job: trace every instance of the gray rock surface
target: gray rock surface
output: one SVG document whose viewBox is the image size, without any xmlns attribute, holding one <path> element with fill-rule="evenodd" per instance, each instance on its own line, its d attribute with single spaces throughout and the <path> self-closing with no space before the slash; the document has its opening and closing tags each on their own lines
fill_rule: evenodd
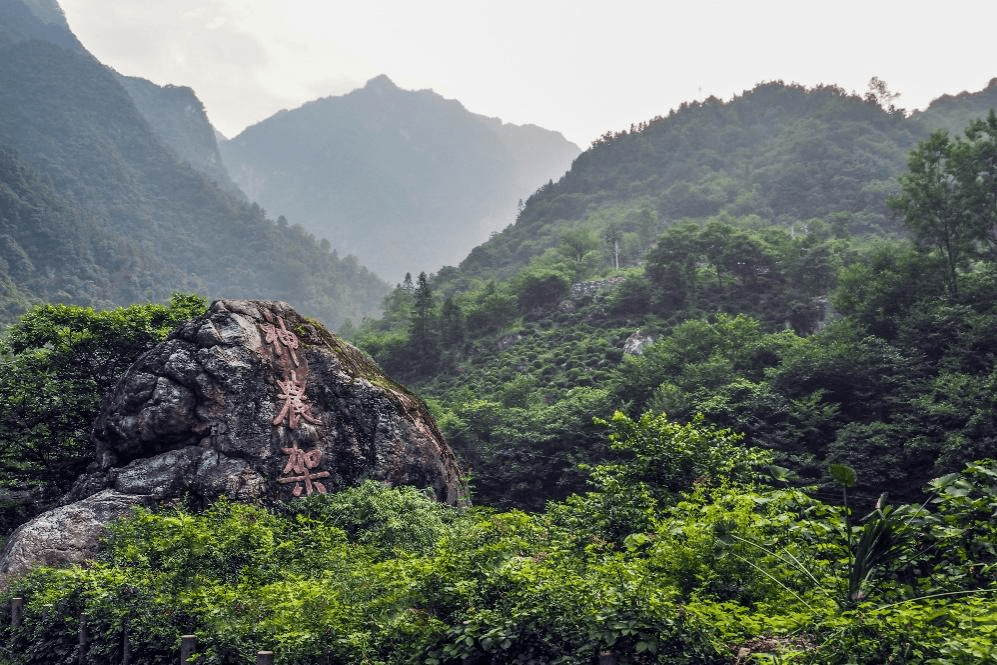
<svg viewBox="0 0 997 665">
<path fill-rule="evenodd" d="M 336 491 L 370 478 L 391 485 L 412 485 L 431 490 L 442 503 L 458 504 L 466 501 L 458 463 L 422 402 L 388 377 L 363 353 L 335 337 L 319 323 L 304 319 L 282 301 L 216 301 L 207 314 L 186 323 L 134 363 L 105 401 L 92 431 L 98 460 L 74 485 L 65 505 L 36 518 L 13 533 L 0 556 L 0 576 L 15 574 L 37 564 L 73 563 L 93 555 L 102 525 L 127 511 L 129 506 L 180 498 L 201 506 L 223 495 L 235 500 L 268 504 L 317 492 Z"/>
<path fill-rule="evenodd" d="M 638 329 L 625 340 L 623 350 L 624 354 L 631 355 L 642 355 L 645 349 L 656 341 L 654 337 L 650 335 L 641 333 Z"/>
<path fill-rule="evenodd" d="M 36 565 L 56 566 L 82 562 L 96 554 L 99 539 L 107 523 L 129 513 L 133 506 L 148 504 L 150 500 L 147 496 L 122 494 L 113 490 L 104 490 L 92 496 L 46 512 L 21 526 L 12 533 L 0 555 L 0 587 L 5 588 L 7 579 L 21 575 Z"/>
</svg>

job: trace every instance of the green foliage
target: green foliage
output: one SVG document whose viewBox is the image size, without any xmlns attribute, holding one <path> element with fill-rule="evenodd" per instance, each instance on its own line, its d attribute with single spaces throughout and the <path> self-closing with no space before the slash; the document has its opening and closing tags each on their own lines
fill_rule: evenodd
<svg viewBox="0 0 997 665">
<path fill-rule="evenodd" d="M 714 98 L 684 105 L 668 114 L 603 137 L 573 162 L 572 167 L 559 182 L 547 184 L 529 197 L 515 224 L 474 250 L 462 263 L 459 270 L 468 278 L 507 278 L 549 249 L 565 248 L 564 237 L 590 231 L 595 235 L 586 246 L 604 266 L 612 267 L 618 251 L 621 266 L 635 265 L 652 245 L 651 240 L 674 221 L 688 220 L 703 223 L 712 218 L 754 218 L 789 230 L 803 228 L 820 219 L 841 234 L 896 234 L 899 229 L 890 217 L 885 198 L 895 190 L 895 177 L 904 169 L 906 153 L 929 133 L 924 124 L 830 85 L 809 89 L 779 81 L 761 84 L 726 102 Z M 573 257 L 584 256 L 584 251 L 567 250 Z M 599 251 L 595 239 L 604 238 Z"/>
<path fill-rule="evenodd" d="M 890 205 L 902 215 L 916 243 L 923 249 L 936 251 L 944 260 L 946 283 L 951 294 L 958 294 L 960 273 L 967 270 L 970 260 L 977 256 L 994 257 L 997 246 L 997 186 L 997 174 L 993 173 L 997 160 L 997 116 L 992 109 L 987 118 L 974 121 L 967 127 L 964 137 L 950 138 L 943 130 L 935 133 L 911 152 L 907 173 L 900 176 L 901 192 L 890 200 Z"/>
<path fill-rule="evenodd" d="M 656 247 L 647 254 L 646 276 L 656 289 L 652 307 L 662 316 L 699 311 L 742 313 L 758 318 L 770 328 L 787 322 L 800 333 L 808 333 L 814 330 L 824 315 L 822 299 L 835 284 L 835 276 L 845 248 L 844 244 L 808 234 L 796 237 L 773 227 L 758 233 L 715 218 L 703 226 L 691 222 L 672 226 L 658 239 Z"/>
<path fill-rule="evenodd" d="M 520 273 L 516 279 L 517 296 L 520 308 L 525 311 L 555 304 L 567 294 L 570 286 L 570 280 L 562 272 L 547 270 L 525 271 Z"/>
<path fill-rule="evenodd" d="M 855 602 L 842 604 L 837 590 L 848 587 L 848 551 L 865 547 L 843 537 L 842 511 L 801 491 L 740 482 L 696 483 L 677 493 L 669 505 L 652 506 L 617 539 L 606 539 L 592 510 L 602 489 L 551 506 L 545 515 L 475 509 L 462 512 L 436 505 L 411 488 L 388 489 L 371 483 L 335 495 L 294 502 L 275 512 L 221 500 L 199 515 L 174 508 L 158 514 L 143 509 L 112 526 L 97 562 L 59 570 L 40 568 L 14 583 L 0 598 L 26 598 L 22 627 L 0 624 L 0 664 L 77 663 L 78 616 L 86 614 L 92 639 L 85 657 L 97 663 L 121 660 L 121 632 L 127 629 L 133 652 L 149 663 L 175 663 L 180 634 L 197 634 L 200 664 L 250 662 L 258 649 L 273 649 L 280 663 L 311 665 L 364 662 L 373 665 L 544 662 L 583 665 L 609 652 L 621 663 L 817 662 L 823 663 L 986 662 L 994 655 L 993 511 L 997 489 L 994 463 L 983 462 L 932 483 L 936 498 L 926 507 L 884 507 L 855 532 L 884 534 L 893 522 L 910 524 L 917 543 L 898 558 L 910 579 L 880 559 Z M 667 429 L 674 439 L 691 439 L 696 432 L 652 420 L 637 429 Z M 889 549 L 875 546 L 866 549 L 891 556 Z"/>
<path fill-rule="evenodd" d="M 661 505 L 671 504 L 681 493 L 691 490 L 695 484 L 715 484 L 724 481 L 737 482 L 749 479 L 754 469 L 772 461 L 765 452 L 742 447 L 739 443 L 743 437 L 728 430 L 722 430 L 706 425 L 700 415 L 687 424 L 670 421 L 665 414 L 644 413 L 636 422 L 618 410 L 609 422 L 597 419 L 597 423 L 610 428 L 610 448 L 624 457 L 618 462 L 596 466 L 592 472 L 592 482 L 600 492 L 647 492 Z"/>
<path fill-rule="evenodd" d="M 288 505 L 287 509 L 327 525 L 342 529 L 353 542 L 376 548 L 387 558 L 400 553 L 426 554 L 432 551 L 438 541 L 448 530 L 448 526 L 456 516 L 453 510 L 439 503 L 412 487 L 390 488 L 369 480 L 358 486 L 333 495 L 316 494 Z"/>
</svg>

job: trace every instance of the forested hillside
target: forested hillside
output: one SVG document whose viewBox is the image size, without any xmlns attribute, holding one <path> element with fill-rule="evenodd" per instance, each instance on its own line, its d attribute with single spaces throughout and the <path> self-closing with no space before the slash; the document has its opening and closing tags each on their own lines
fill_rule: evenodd
<svg viewBox="0 0 997 665">
<path fill-rule="evenodd" d="M 462 275 L 486 277 L 510 274 L 537 255 L 557 245 L 566 230 L 588 229 L 597 235 L 617 234 L 623 263 L 636 263 L 648 248 L 648 242 L 669 225 L 679 220 L 721 218 L 802 231 L 810 220 L 819 219 L 838 235 L 896 232 L 884 202 L 910 150 L 928 132 L 899 113 L 882 108 L 874 98 L 859 98 L 831 85 L 809 90 L 799 85 L 764 83 L 727 102 L 713 98 L 690 104 L 621 132 L 607 133 L 576 160 L 567 176 L 542 188 L 529 198 L 515 225 L 473 251 L 461 265 Z"/>
<path fill-rule="evenodd" d="M 13 182 L 4 181 L 4 224 L 13 229 L 6 244 L 13 258 L 22 255 L 38 270 L 18 273 L 43 290 L 30 293 L 26 284 L 17 283 L 14 311 L 22 300 L 47 299 L 94 305 L 163 301 L 175 290 L 197 291 L 210 297 L 231 296 L 267 297 L 295 301 L 303 310 L 335 326 L 350 318 L 356 320 L 376 313 L 387 286 L 350 257 L 343 258 L 298 225 L 269 221 L 262 209 L 225 190 L 184 160 L 188 155 L 170 149 L 150 126 L 117 76 L 80 48 L 67 48 L 50 40 L 20 37 L 26 30 L 10 28 L 11 37 L 0 44 L 0 140 Z M 56 263 L 53 252 L 60 244 L 44 244 L 45 229 L 12 228 L 35 219 L 57 227 L 71 217 L 93 227 L 90 240 L 71 250 L 74 261 Z M 27 202 L 42 199 L 59 212 L 50 220 Z M 13 11 L 0 13 L 0 22 L 25 7 L 17 0 L 3 0 L 2 6 Z M 57 43 L 72 37 L 64 25 Z"/>
<path fill-rule="evenodd" d="M 51 182 L 19 157 L 13 149 L 0 145 L 0 261 L 0 274 L 4 287 L 2 298 L 4 309 L 3 319 L 9 322 L 37 298 L 46 301 L 91 304 L 95 306 L 109 306 L 115 297 L 111 285 L 125 276 L 138 271 L 133 262 L 147 259 L 138 243 L 109 233 L 70 200 L 56 193 Z"/>
<path fill-rule="evenodd" d="M 387 301 L 386 317 L 355 332 L 355 339 L 388 369 L 434 403 L 445 433 L 474 470 L 479 500 L 534 509 L 584 486 L 576 466 L 611 456 L 591 418 L 621 409 L 630 416 L 662 411 L 684 423 L 697 417 L 745 433 L 747 442 L 767 450 L 802 483 L 827 483 L 829 462 L 859 468 L 861 499 L 871 502 L 883 491 L 912 500 L 928 479 L 997 452 L 992 392 L 994 350 L 986 331 L 997 321 L 989 293 L 993 284 L 992 218 L 969 216 L 964 209 L 995 209 L 972 181 L 945 201 L 932 177 L 947 168 L 953 182 L 969 173 L 985 172 L 997 133 L 992 121 L 977 121 L 968 135 L 934 135 L 899 112 L 836 90 L 766 84 L 727 104 L 709 101 L 601 141 L 577 159 L 568 175 L 531 196 L 516 225 L 477 249 L 460 267 L 403 283 Z M 715 198 L 677 197 L 697 172 Z M 937 208 L 964 222 L 959 233 L 930 218 Z M 899 146 L 919 137 L 925 141 L 908 157 Z M 636 353 L 624 353 L 627 341 L 645 343 Z"/>
<path fill-rule="evenodd" d="M 168 85 L 161 87 L 149 81 L 136 77 L 118 76 L 118 80 L 128 93 L 136 107 L 162 142 L 176 153 L 179 158 L 208 177 L 222 188 L 241 197 L 241 192 L 231 180 L 223 163 L 213 127 L 208 119 L 202 103 L 190 87 Z"/>
<path fill-rule="evenodd" d="M 520 215 L 543 241 L 511 252 L 496 265 L 472 264 L 406 279 L 387 297 L 385 318 L 346 328 L 389 372 L 428 399 L 441 428 L 470 468 L 475 509 L 444 508 L 413 488 L 389 488 L 374 482 L 265 509 L 222 500 L 198 513 L 177 504 L 115 522 L 98 558 L 84 566 L 35 569 L 0 594 L 25 599 L 21 624 L 0 621 L 0 664 L 119 662 L 127 649 L 157 663 L 175 661 L 180 634 L 196 634 L 200 661 L 215 665 L 250 661 L 258 650 L 273 650 L 284 663 L 444 664 L 549 662 L 684 663 L 978 663 L 996 659 L 994 601 L 997 422 L 997 303 L 997 116 L 992 111 L 955 135 L 925 133 L 897 173 L 852 196 L 834 174 L 798 163 L 800 195 L 771 193 L 787 176 L 766 180 L 760 200 L 807 203 L 782 215 L 702 208 L 703 217 L 664 218 L 661 203 L 633 205 L 611 167 L 605 192 L 583 154 L 591 195 L 617 212 L 602 226 L 550 221 L 533 211 L 556 186 L 538 192 Z M 83 425 L 124 366 L 206 302 L 177 294 L 168 306 L 148 305 L 102 312 L 60 305 L 32 309 L 3 336 L 0 439 L 8 525 L 55 497 L 89 458 Z M 65 201 L 13 153 L 5 153 L 12 182 L 33 183 L 18 210 L 44 208 L 63 220 Z M 612 166 L 637 160 L 630 134 L 606 138 L 592 153 L 618 146 Z M 899 114 L 853 98 L 878 122 L 905 124 Z M 878 167 L 859 162 L 850 167 L 872 179 Z M 820 195 L 838 185 L 844 205 Z M 890 151 L 854 149 L 873 161 Z M 7 252 L 8 271 L 22 266 Z"/>
<path fill-rule="evenodd" d="M 293 110 L 283 111 L 247 129 L 220 146 L 229 172 L 247 195 L 275 214 L 288 216 L 318 236 L 329 238 L 341 251 L 352 253 L 384 279 L 397 283 L 406 272 L 433 271 L 444 265 L 456 265 L 475 246 L 513 221 L 518 203 L 551 177 L 561 177 L 579 150 L 558 133 L 533 126 L 518 126 L 469 112 L 458 101 L 445 99 L 431 90 L 409 91 L 401 89 L 385 76 L 378 76 L 347 95 L 318 99 Z"/>
</svg>

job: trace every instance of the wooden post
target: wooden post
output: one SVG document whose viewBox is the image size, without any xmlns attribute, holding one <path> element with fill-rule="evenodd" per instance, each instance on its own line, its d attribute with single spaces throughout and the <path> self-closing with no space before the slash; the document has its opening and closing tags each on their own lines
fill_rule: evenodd
<svg viewBox="0 0 997 665">
<path fill-rule="evenodd" d="M 87 662 L 86 654 L 89 644 L 88 620 L 86 614 L 80 614 L 79 619 L 79 625 L 78 642 L 79 646 L 78 659 L 78 664 L 83 665 Z"/>
<path fill-rule="evenodd" d="M 195 635 L 183 635 L 181 638 L 180 665 L 189 665 L 190 661 L 190 658 L 196 650 L 197 639 Z"/>
<path fill-rule="evenodd" d="M 130 616 L 126 616 L 123 621 L 122 632 L 122 665 L 130 665 L 131 650 L 129 638 L 129 622 Z"/>
<path fill-rule="evenodd" d="M 23 611 L 23 598 L 19 597 L 12 598 L 11 607 L 11 627 L 17 627 L 21 624 Z"/>
<path fill-rule="evenodd" d="M 256 665 L 273 665 L 273 657 L 274 655 L 272 651 L 259 651 L 257 654 Z"/>
</svg>

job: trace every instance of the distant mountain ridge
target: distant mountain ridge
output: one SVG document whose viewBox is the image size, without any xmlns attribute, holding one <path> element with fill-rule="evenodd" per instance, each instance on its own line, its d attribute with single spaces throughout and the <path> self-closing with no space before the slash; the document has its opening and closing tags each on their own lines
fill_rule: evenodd
<svg viewBox="0 0 997 665">
<path fill-rule="evenodd" d="M 190 87 L 172 85 L 160 86 L 142 78 L 119 75 L 119 82 L 129 94 L 136 107 L 149 123 L 159 139 L 174 151 L 185 162 L 208 177 L 222 188 L 241 195 L 241 191 L 231 180 L 225 167 L 217 143 L 215 131 L 206 114 L 203 104 Z"/>
<path fill-rule="evenodd" d="M 319 99 L 259 122 L 220 146 L 229 174 L 248 196 L 273 214 L 285 215 L 343 251 L 351 253 L 382 276 L 397 282 L 405 272 L 432 271 L 460 261 L 470 249 L 514 221 L 518 202 L 565 171 L 580 149 L 557 133 L 534 126 L 515 126 L 467 111 L 459 102 L 445 99 L 431 90 L 405 91 L 382 74 L 348 95 Z"/>
<path fill-rule="evenodd" d="M 297 225 L 278 225 L 224 182 L 224 172 L 214 168 L 214 177 L 205 176 L 217 154 L 212 131 L 192 90 L 181 88 L 160 88 L 147 82 L 124 80 L 80 47 L 51 1 L 0 0 L 0 208 L 0 224 L 8 232 L 0 239 L 1 279 L 13 285 L 0 295 L 0 310 L 12 315 L 27 302 L 46 300 L 98 306 L 164 300 L 175 290 L 195 291 L 210 297 L 249 297 L 284 300 L 331 326 L 378 313 L 387 286 L 350 257 L 341 258 Z M 59 241 L 79 228 L 88 228 L 89 245 L 76 249 Z"/>
<path fill-rule="evenodd" d="M 909 151 L 936 129 L 960 134 L 971 119 L 982 117 L 997 106 L 997 78 L 981 91 L 937 98 L 926 110 L 906 116 L 900 111 L 881 108 L 876 99 L 858 96 L 830 84 L 809 89 L 780 81 L 763 83 L 725 102 L 715 98 L 684 104 L 664 117 L 658 117 L 621 132 L 608 133 L 578 157 L 564 177 L 538 190 L 528 199 L 515 224 L 472 250 L 460 266 L 460 279 L 508 277 L 538 255 L 561 244 L 564 232 L 582 227 L 598 235 L 612 228 L 622 237 L 627 262 L 636 262 L 649 247 L 647 241 L 678 220 L 736 219 L 748 227 L 769 224 L 802 229 L 815 222 L 833 227 L 838 234 L 889 234 L 901 231 L 886 205 L 887 197 L 897 189 L 896 177 L 906 169 Z"/>
</svg>

